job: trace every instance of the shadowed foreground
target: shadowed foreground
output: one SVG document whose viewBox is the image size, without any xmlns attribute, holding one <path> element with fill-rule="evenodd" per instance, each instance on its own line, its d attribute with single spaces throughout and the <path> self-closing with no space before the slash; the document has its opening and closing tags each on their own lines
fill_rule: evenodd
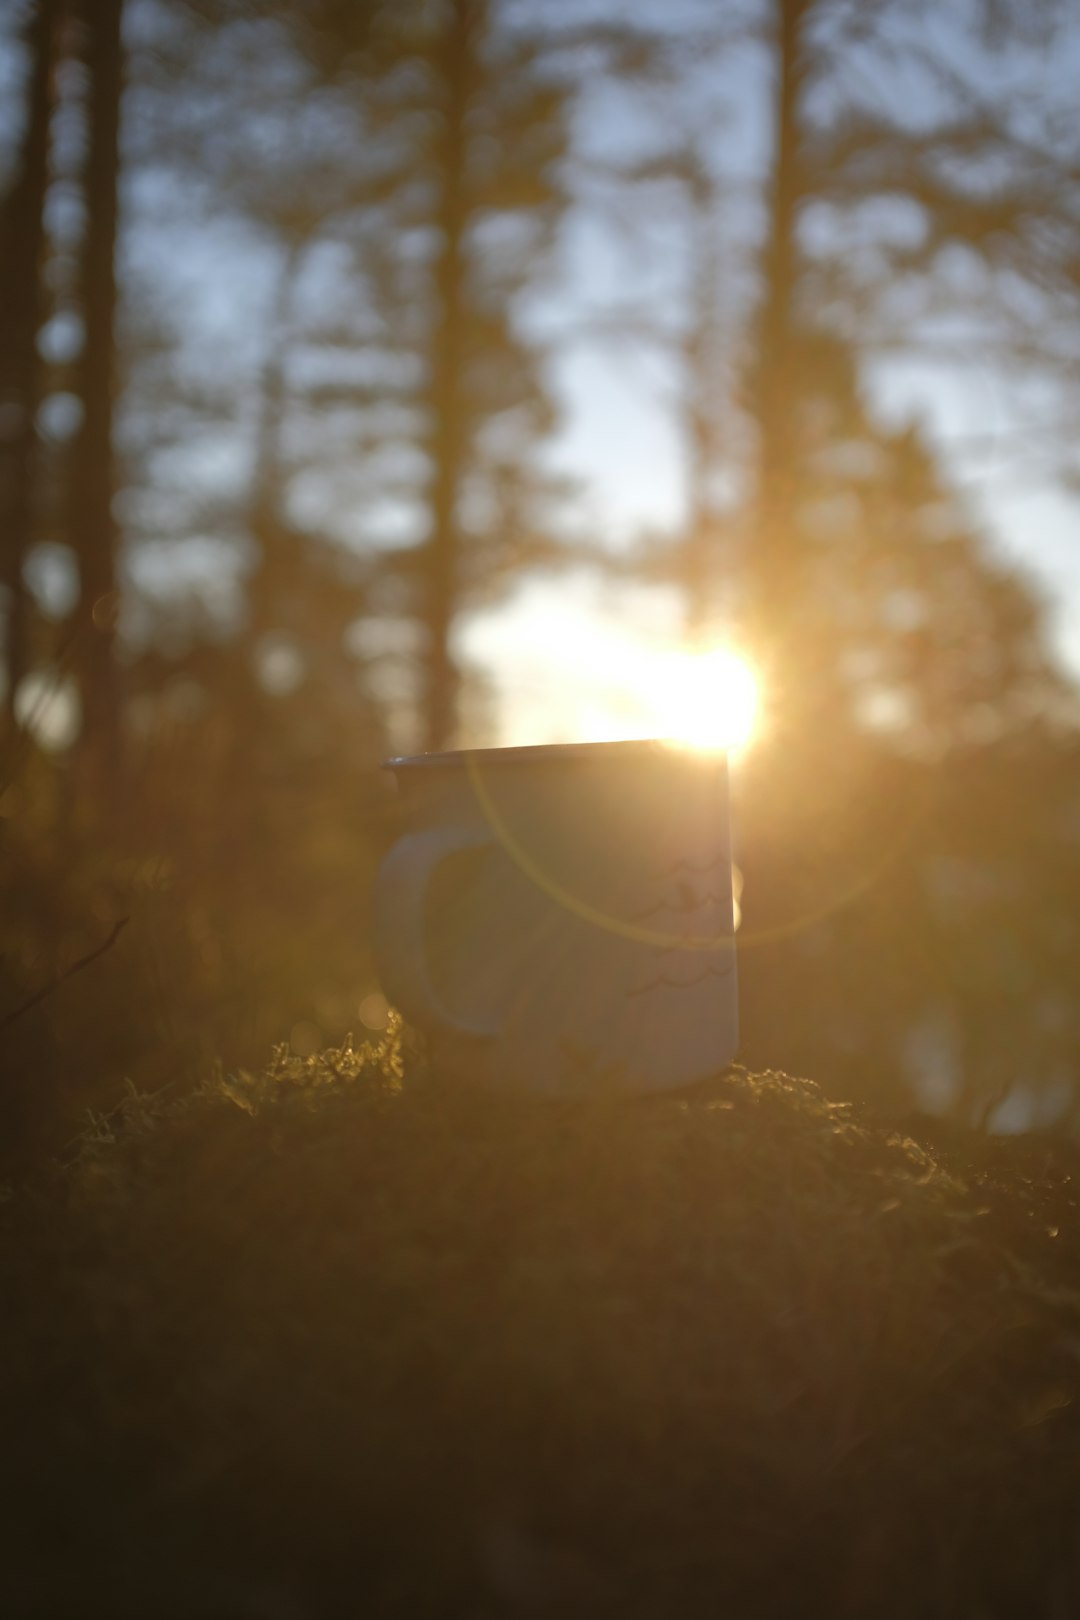
<svg viewBox="0 0 1080 1620">
<path fill-rule="evenodd" d="M 811 1082 L 734 1071 L 687 1097 L 556 1104 L 450 1092 L 422 1074 L 401 1089 L 402 1053 L 393 1035 L 380 1048 L 278 1062 L 263 1078 L 215 1084 L 182 1104 L 130 1102 L 50 1185 L 12 1195 L 1 1210 L 8 1313 L 1 1357 L 5 1474 L 13 1485 L 0 1532 L 4 1614 L 292 1617 L 701 1616 L 1057 1616 L 1080 1612 L 1078 1537 L 1080 1329 L 1076 1211 L 1066 1167 L 1030 1145 L 954 1140 L 941 1158 L 825 1099 Z"/>
</svg>

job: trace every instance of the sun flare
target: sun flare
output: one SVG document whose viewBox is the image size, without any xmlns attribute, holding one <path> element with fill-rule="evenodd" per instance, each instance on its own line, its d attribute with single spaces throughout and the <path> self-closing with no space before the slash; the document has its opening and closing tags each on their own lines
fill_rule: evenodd
<svg viewBox="0 0 1080 1620">
<path fill-rule="evenodd" d="M 757 729 L 760 707 L 760 693 L 757 675 L 745 658 L 729 648 L 718 648 L 706 652 L 673 654 L 658 668 L 651 698 L 658 732 L 691 747 L 739 752 L 747 747 Z"/>
<path fill-rule="evenodd" d="M 698 652 L 644 649 L 639 644 L 611 650 L 607 671 L 608 684 L 600 700 L 592 703 L 582 714 L 582 740 L 613 740 L 660 737 L 696 749 L 741 753 L 752 743 L 760 725 L 761 697 L 759 682 L 753 666 L 735 650 L 725 646 Z M 616 650 L 624 652 L 621 661 L 615 654 Z"/>
</svg>

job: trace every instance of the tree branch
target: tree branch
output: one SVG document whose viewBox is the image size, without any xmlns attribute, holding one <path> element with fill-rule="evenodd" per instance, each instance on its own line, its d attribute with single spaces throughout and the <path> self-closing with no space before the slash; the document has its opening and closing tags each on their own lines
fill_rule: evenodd
<svg viewBox="0 0 1080 1620">
<path fill-rule="evenodd" d="M 41 988 L 0 1020 L 0 1032 L 4 1031 L 52 994 L 65 982 L 87 967 L 112 948 L 123 929 L 129 921 L 130 917 L 123 917 L 115 922 L 108 936 L 102 943 L 57 974 Z"/>
</svg>

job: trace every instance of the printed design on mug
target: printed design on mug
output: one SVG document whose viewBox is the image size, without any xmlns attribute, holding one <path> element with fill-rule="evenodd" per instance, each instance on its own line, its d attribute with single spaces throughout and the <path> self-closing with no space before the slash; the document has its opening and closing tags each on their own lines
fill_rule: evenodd
<svg viewBox="0 0 1080 1620">
<path fill-rule="evenodd" d="M 652 904 L 635 914 L 632 921 L 646 922 L 668 941 L 650 948 L 642 977 L 627 989 L 626 998 L 633 999 L 655 989 L 691 989 L 706 981 L 728 978 L 734 970 L 730 861 L 723 850 L 718 855 L 697 859 L 681 855 L 657 880 L 663 890 Z M 714 948 L 701 941 L 718 941 Z"/>
</svg>

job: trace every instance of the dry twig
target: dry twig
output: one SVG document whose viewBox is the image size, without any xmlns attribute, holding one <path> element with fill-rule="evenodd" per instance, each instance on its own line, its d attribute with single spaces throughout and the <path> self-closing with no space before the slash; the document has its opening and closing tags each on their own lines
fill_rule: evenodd
<svg viewBox="0 0 1080 1620">
<path fill-rule="evenodd" d="M 66 981 L 87 967 L 111 948 L 130 919 L 125 916 L 115 922 L 108 936 L 102 943 L 57 974 L 41 988 L 0 1020 L 0 1032 L 4 1031 L 53 993 Z"/>
</svg>

